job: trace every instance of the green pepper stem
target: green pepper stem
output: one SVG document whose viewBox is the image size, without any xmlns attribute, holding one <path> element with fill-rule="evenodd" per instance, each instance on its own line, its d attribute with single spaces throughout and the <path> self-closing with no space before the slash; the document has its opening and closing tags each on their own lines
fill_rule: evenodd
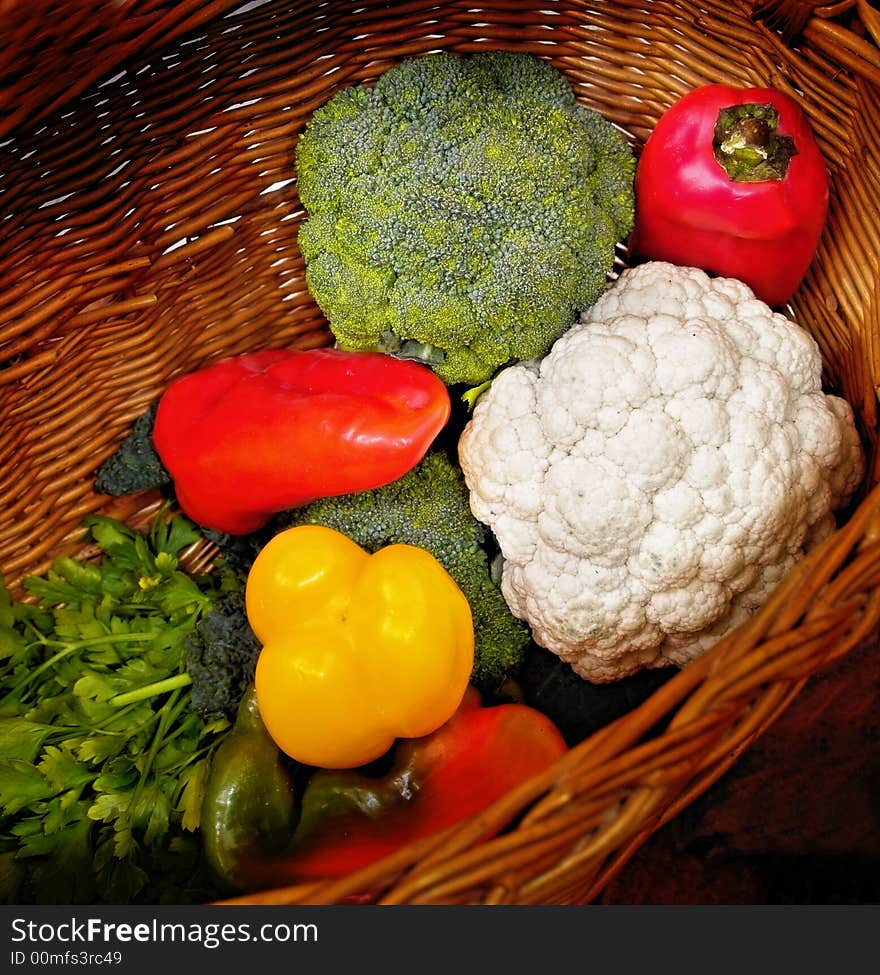
<svg viewBox="0 0 880 975">
<path fill-rule="evenodd" d="M 110 699 L 109 704 L 120 707 L 133 703 L 136 703 L 164 693 L 185 687 L 192 683 L 192 679 L 188 673 L 183 672 L 131 691 L 119 694 Z"/>
<path fill-rule="evenodd" d="M 779 114 L 771 104 L 746 103 L 727 107 L 719 112 L 714 131 L 713 148 L 716 161 L 722 166 L 731 180 L 737 182 L 781 181 L 785 178 L 792 157 L 798 153 L 793 137 L 778 134 Z"/>
</svg>

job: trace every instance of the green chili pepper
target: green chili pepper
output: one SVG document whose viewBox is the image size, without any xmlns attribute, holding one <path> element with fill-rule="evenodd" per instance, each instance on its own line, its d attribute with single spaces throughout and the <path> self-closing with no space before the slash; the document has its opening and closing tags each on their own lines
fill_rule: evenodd
<svg viewBox="0 0 880 975">
<path fill-rule="evenodd" d="M 383 774 L 368 774 L 369 769 L 311 769 L 298 797 L 298 821 L 293 825 L 293 788 L 279 751 L 262 727 L 252 691 L 245 697 L 235 726 L 217 752 L 202 813 L 208 857 L 226 882 L 244 891 L 349 874 L 404 846 L 481 810 L 513 787 L 545 769 L 568 749 L 553 721 L 536 710 L 518 702 L 482 707 L 479 691 L 469 686 L 455 715 L 436 731 L 420 738 L 398 740 L 391 757 L 391 767 Z"/>
<path fill-rule="evenodd" d="M 269 862 L 287 848 L 296 823 L 296 795 L 293 780 L 285 764 L 284 757 L 266 731 L 258 711 L 255 690 L 251 684 L 240 703 L 234 725 L 218 748 L 213 758 L 203 803 L 201 827 L 206 858 L 219 879 L 231 889 L 238 890 L 253 886 L 255 870 L 260 863 Z"/>
</svg>

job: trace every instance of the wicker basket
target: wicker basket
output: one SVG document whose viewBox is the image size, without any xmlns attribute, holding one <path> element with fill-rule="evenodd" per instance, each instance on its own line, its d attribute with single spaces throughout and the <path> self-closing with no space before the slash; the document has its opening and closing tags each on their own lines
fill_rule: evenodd
<svg viewBox="0 0 880 975">
<path fill-rule="evenodd" d="M 880 370 L 880 93 L 880 15 L 864 0 L 817 6 L 814 0 L 673 2 L 642 0 L 548 2 L 332 3 L 304 0 L 235 6 L 228 2 L 124 0 L 112 3 L 0 3 L 0 163 L 0 568 L 13 588 L 61 551 L 75 551 L 82 517 L 96 509 L 143 524 L 159 501 L 149 493 L 111 504 L 91 487 L 96 468 L 173 376 L 217 357 L 267 345 L 320 346 L 330 335 L 306 288 L 295 233 L 302 214 L 291 177 L 295 137 L 310 113 L 341 85 L 370 81 L 402 57 L 442 48 L 464 53 L 502 47 L 546 57 L 569 77 L 581 100 L 623 128 L 638 149 L 664 109 L 693 86 L 710 81 L 780 87 L 797 97 L 810 119 L 833 176 L 830 215 L 819 253 L 790 310 L 822 347 L 826 384 L 854 405 L 871 466 L 864 492 L 839 530 L 791 572 L 763 610 L 701 659 L 685 668 L 638 708 L 576 746 L 546 774 L 510 793 L 485 813 L 410 847 L 354 876 L 240 898 L 239 903 L 337 903 L 355 898 L 384 903 L 582 903 L 592 901 L 646 839 L 710 786 L 792 701 L 808 678 L 863 643 L 880 621 L 880 488 L 875 490 L 876 386 Z M 192 552 L 193 563 L 209 564 L 213 552 L 207 547 Z M 509 827 L 487 842 L 476 842 L 499 826 Z"/>
</svg>

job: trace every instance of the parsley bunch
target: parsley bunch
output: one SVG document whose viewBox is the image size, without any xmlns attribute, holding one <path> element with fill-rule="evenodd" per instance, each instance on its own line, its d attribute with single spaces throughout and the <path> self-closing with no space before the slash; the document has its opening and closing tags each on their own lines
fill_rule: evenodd
<svg viewBox="0 0 880 975">
<path fill-rule="evenodd" d="M 0 900 L 9 903 L 172 903 L 204 901 L 216 893 L 202 859 L 197 831 L 211 754 L 229 725 L 225 719 L 206 720 L 190 708 L 190 676 L 186 673 L 183 646 L 188 634 L 231 585 L 229 575 L 221 571 L 195 577 L 178 568 L 182 551 L 201 537 L 189 520 L 158 515 L 147 532 L 138 532 L 111 518 L 94 515 L 84 523 L 101 556 L 95 562 L 61 557 L 45 575 L 27 577 L 23 586 L 34 601 L 16 601 L 0 584 Z"/>
</svg>

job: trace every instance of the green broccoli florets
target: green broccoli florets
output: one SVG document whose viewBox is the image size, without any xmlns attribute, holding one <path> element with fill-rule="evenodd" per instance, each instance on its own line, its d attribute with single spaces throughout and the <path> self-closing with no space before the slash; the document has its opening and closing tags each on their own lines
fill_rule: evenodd
<svg viewBox="0 0 880 975">
<path fill-rule="evenodd" d="M 471 515 L 468 491 L 461 473 L 442 450 L 434 450 L 406 475 L 378 489 L 321 500 L 275 517 L 272 532 L 303 524 L 319 524 L 339 530 L 371 553 L 394 542 L 418 546 L 432 553 L 447 570 L 469 601 L 475 629 L 475 661 L 471 681 L 488 695 L 496 691 L 504 679 L 516 672 L 523 659 L 530 636 L 527 626 L 511 614 L 496 583 L 492 580 L 485 528 Z"/>
<path fill-rule="evenodd" d="M 116 497 L 160 487 L 170 483 L 170 477 L 155 449 L 152 437 L 158 402 L 154 402 L 135 422 L 128 436 L 120 443 L 115 452 L 102 463 L 97 472 L 95 482 L 96 491 Z"/>
<path fill-rule="evenodd" d="M 223 597 L 208 612 L 186 638 L 184 648 L 186 670 L 192 679 L 191 706 L 194 711 L 206 717 L 223 716 L 231 720 L 247 687 L 254 677 L 261 645 L 251 629 L 246 613 L 244 591 L 234 590 Z"/>
<path fill-rule="evenodd" d="M 548 63 L 534 56 L 495 51 L 462 58 L 445 52 L 409 59 L 383 73 L 374 87 L 344 88 L 315 112 L 298 141 L 296 159 L 299 197 L 308 214 L 298 235 L 307 270 L 307 282 L 340 347 L 377 350 L 426 360 L 447 384 L 483 382 L 507 361 L 540 355 L 604 289 L 618 243 L 632 229 L 635 157 L 622 135 L 599 114 L 579 105 L 566 78 Z"/>
</svg>

